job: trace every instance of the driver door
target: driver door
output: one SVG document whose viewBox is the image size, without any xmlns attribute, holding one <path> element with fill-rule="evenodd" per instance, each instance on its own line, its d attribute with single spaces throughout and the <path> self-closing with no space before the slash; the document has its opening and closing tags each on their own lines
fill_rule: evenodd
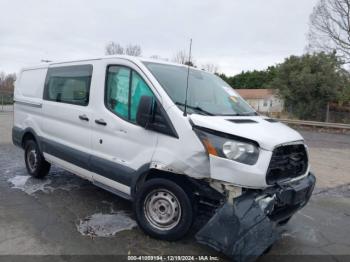
<svg viewBox="0 0 350 262">
<path fill-rule="evenodd" d="M 149 86 L 139 73 L 129 65 L 119 64 L 117 65 L 106 65 L 107 69 L 103 71 L 106 73 L 104 93 L 101 89 L 96 94 L 99 102 L 96 106 L 93 119 L 92 142 L 92 149 L 94 153 L 91 160 L 91 168 L 94 173 L 93 180 L 112 186 L 127 194 L 130 194 L 130 187 L 134 177 L 138 172 L 144 168 L 148 168 L 157 142 L 157 133 L 153 131 L 143 128 L 136 124 L 136 115 L 141 96 L 145 95 L 150 96 L 155 96 Z"/>
</svg>

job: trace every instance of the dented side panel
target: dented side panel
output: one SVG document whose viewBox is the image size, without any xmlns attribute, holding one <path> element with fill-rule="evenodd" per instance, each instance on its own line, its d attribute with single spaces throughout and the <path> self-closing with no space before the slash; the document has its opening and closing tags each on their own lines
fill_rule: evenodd
<svg viewBox="0 0 350 262">
<path fill-rule="evenodd" d="M 167 171 L 178 174 L 185 174 L 194 178 L 210 178 L 210 165 L 208 156 L 202 144 L 192 129 L 192 127 L 188 120 L 184 121 L 184 116 L 178 114 L 178 110 L 175 106 L 168 109 L 167 113 L 172 122 L 176 124 L 176 130 L 179 135 L 179 138 L 174 138 L 163 135 L 158 135 L 158 141 L 151 163 L 151 168 Z"/>
</svg>

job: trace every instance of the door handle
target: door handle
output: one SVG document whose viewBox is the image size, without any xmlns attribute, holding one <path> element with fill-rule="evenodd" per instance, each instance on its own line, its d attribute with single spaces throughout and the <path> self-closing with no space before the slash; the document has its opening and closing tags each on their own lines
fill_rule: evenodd
<svg viewBox="0 0 350 262">
<path fill-rule="evenodd" d="M 89 119 L 84 113 L 83 115 L 79 115 L 79 119 L 85 121 L 89 121 Z"/>
<path fill-rule="evenodd" d="M 95 123 L 101 125 L 105 126 L 108 124 L 102 119 L 98 119 L 100 120 L 95 120 Z"/>
</svg>

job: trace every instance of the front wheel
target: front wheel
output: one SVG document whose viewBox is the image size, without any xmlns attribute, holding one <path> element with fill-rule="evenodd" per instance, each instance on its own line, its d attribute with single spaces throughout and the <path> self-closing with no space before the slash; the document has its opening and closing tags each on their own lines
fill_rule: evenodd
<svg viewBox="0 0 350 262">
<path fill-rule="evenodd" d="M 138 224 L 146 233 L 153 237 L 164 240 L 173 241 L 180 239 L 188 232 L 192 224 L 194 215 L 192 203 L 187 193 L 177 184 L 169 180 L 157 178 L 147 181 L 137 193 L 135 198 L 134 207 Z"/>
</svg>

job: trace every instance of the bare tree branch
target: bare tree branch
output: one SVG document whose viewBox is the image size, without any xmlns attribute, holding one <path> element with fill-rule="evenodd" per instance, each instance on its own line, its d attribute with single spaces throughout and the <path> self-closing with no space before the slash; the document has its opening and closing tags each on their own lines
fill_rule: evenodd
<svg viewBox="0 0 350 262">
<path fill-rule="evenodd" d="M 219 69 L 218 65 L 211 63 L 206 63 L 208 64 L 201 65 L 201 69 L 211 73 L 217 73 Z"/>
<path fill-rule="evenodd" d="M 118 55 L 116 54 L 123 55 L 124 53 L 124 49 L 120 44 L 113 42 L 111 42 L 107 44 L 105 48 L 105 54 L 108 55 Z"/>
<path fill-rule="evenodd" d="M 320 0 L 318 4 L 315 7 L 310 17 L 310 27 L 308 36 L 309 44 L 307 50 L 313 52 L 323 51 L 326 52 L 335 52 L 337 56 L 344 60 L 345 63 L 350 63 L 350 0 Z"/>
<path fill-rule="evenodd" d="M 141 47 L 138 45 L 134 45 L 130 44 L 126 47 L 125 52 L 126 55 L 135 56 L 141 56 L 142 50 L 141 52 Z"/>
<path fill-rule="evenodd" d="M 186 61 L 187 63 L 189 57 L 186 51 L 182 50 L 179 51 L 173 56 L 172 61 L 176 63 L 182 64 L 186 64 Z"/>
</svg>

